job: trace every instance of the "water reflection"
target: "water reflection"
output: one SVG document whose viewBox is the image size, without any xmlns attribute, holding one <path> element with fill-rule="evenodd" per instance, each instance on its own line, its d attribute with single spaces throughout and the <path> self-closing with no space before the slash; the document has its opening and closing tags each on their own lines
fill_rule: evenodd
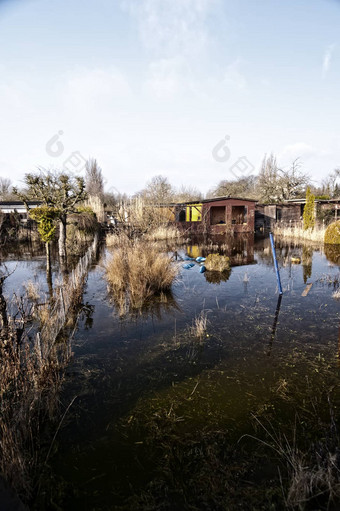
<svg viewBox="0 0 340 511">
<path fill-rule="evenodd" d="M 301 258 L 303 270 L 303 279 L 305 284 L 306 284 L 308 279 L 311 277 L 312 273 L 312 266 L 313 252 L 313 248 L 308 246 L 303 246 L 302 251 L 302 256 Z"/>
<path fill-rule="evenodd" d="M 229 257 L 231 266 L 236 266 L 253 264 L 257 261 L 254 260 L 254 233 L 249 233 L 247 234 L 240 234 L 233 236 L 218 235 L 209 238 L 199 237 L 193 237 L 191 241 L 187 246 L 187 255 L 196 259 L 198 256 L 206 257 L 211 253 L 218 253 Z"/>
<path fill-rule="evenodd" d="M 273 325 L 271 334 L 271 338 L 269 344 L 267 355 L 270 356 L 272 348 L 272 346 L 276 336 L 277 325 L 279 316 L 282 299 L 282 294 L 279 294 L 275 312 Z"/>
<path fill-rule="evenodd" d="M 180 307 L 171 291 L 162 292 L 143 302 L 142 307 L 132 307 L 130 302 L 126 293 L 115 293 L 108 287 L 108 297 L 110 302 L 114 305 L 115 309 L 114 314 L 118 316 L 121 319 L 131 319 L 133 320 L 143 318 L 153 318 L 158 320 L 162 319 L 164 315 L 168 315 L 176 311 L 181 311 Z"/>
<path fill-rule="evenodd" d="M 227 270 L 222 272 L 214 271 L 206 271 L 204 274 L 205 278 L 208 283 L 216 284 L 220 284 L 221 282 L 225 282 L 229 279 L 231 274 L 231 270 Z"/>
<path fill-rule="evenodd" d="M 246 465 L 254 451 L 246 452 L 242 460 L 242 447 L 237 442 L 243 433 L 255 433 L 249 426 L 249 418 L 255 413 L 279 428 L 297 417 L 292 398 L 306 408 L 306 403 L 315 403 L 315 391 L 325 382 L 338 381 L 336 356 L 340 342 L 337 305 L 328 286 L 316 283 L 325 272 L 333 280 L 338 269 L 329 266 L 322 252 L 294 244 L 277 244 L 277 253 L 284 283 L 294 278 L 294 287 L 287 288 L 283 299 L 275 295 L 276 281 L 269 239 L 235 240 L 220 239 L 194 240 L 187 246 L 169 246 L 164 249 L 181 259 L 185 254 L 198 257 L 216 251 L 232 257 L 233 270 L 227 274 L 199 273 L 197 264 L 192 270 L 182 272 L 182 277 L 173 287 L 173 291 L 151 300 L 140 310 L 127 309 L 123 321 L 108 303 L 106 283 L 99 268 L 90 273 L 87 286 L 87 296 L 76 339 L 75 354 L 64 388 L 65 410 L 75 395 L 79 396 L 58 432 L 58 447 L 51 457 L 51 489 L 46 477 L 40 498 L 47 500 L 38 509 L 49 509 L 52 501 L 63 510 L 84 509 L 161 509 L 164 501 L 170 509 L 202 508 L 195 498 L 207 476 L 207 454 L 217 447 L 224 454 L 228 448 L 235 458 L 234 469 L 239 481 L 239 464 L 244 462 L 252 480 L 244 493 L 247 497 L 251 487 L 261 490 L 257 482 L 257 466 L 268 466 L 267 462 L 254 464 L 254 472 Z M 189 335 L 188 327 L 203 308 L 209 311 L 209 326 L 201 343 Z M 155 505 L 129 503 L 134 494 L 142 497 L 155 495 Z M 228 466 L 228 459 L 223 458 L 223 464 L 211 465 L 213 488 L 225 488 L 216 484 L 215 469 Z M 188 490 L 188 473 L 196 469 L 198 486 Z M 308 296 L 301 298 L 307 279 L 313 279 L 314 285 Z M 164 486 L 167 498 L 157 500 L 160 478 Z M 184 502 L 182 490 L 174 493 L 176 481 L 182 482 L 188 504 Z M 227 488 L 222 502 L 228 506 L 228 489 L 238 487 L 236 482 Z M 301 266 L 293 266 L 290 258 L 295 255 L 301 258 Z M 309 442 L 310 421 L 304 420 L 305 436 Z M 321 403 L 329 415 L 328 401 L 322 396 Z M 214 494 L 209 487 L 206 492 L 209 500 Z M 283 394 L 283 381 L 290 394 Z M 340 398 L 332 395 L 338 407 Z M 25 270 L 28 275 L 31 270 L 27 264 Z M 210 285 L 218 281 L 222 286 Z"/>
<path fill-rule="evenodd" d="M 336 265 L 340 266 L 340 245 L 333 245 L 325 244 L 324 247 L 324 251 L 325 255 L 330 262 Z"/>
</svg>

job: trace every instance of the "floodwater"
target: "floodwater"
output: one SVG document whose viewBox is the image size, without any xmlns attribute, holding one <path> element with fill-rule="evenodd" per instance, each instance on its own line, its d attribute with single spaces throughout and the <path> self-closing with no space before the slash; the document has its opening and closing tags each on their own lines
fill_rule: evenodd
<svg viewBox="0 0 340 511">
<path fill-rule="evenodd" d="M 81 510 L 191 510 L 284 509 L 290 483 L 290 464 L 286 454 L 296 449 L 307 456 L 311 447 L 324 441 L 329 427 L 339 424 L 340 395 L 338 382 L 340 366 L 339 302 L 331 296 L 339 285 L 339 252 L 286 243 L 276 244 L 284 296 L 279 299 L 269 240 L 248 237 L 229 241 L 221 238 L 205 245 L 198 239 L 187 245 L 166 248 L 179 262 L 182 271 L 170 294 L 154 300 L 144 311 L 118 316 L 104 277 L 103 264 L 108 252 L 104 251 L 90 271 L 83 299 L 84 308 L 73 343 L 74 358 L 68 369 L 61 399 L 61 414 L 72 404 L 63 418 L 52 448 L 42 487 L 32 509 Z M 229 254 L 232 264 L 232 270 L 225 274 L 199 273 L 199 263 L 189 270 L 183 269 L 181 260 L 188 256 L 204 256 L 213 251 Z M 5 284 L 8 295 L 22 280 L 33 278 L 44 280 L 43 258 L 34 257 L 28 261 L 8 261 L 9 268 L 17 268 Z M 193 320 L 203 313 L 207 318 L 206 330 L 201 338 L 195 337 L 190 330 Z M 327 505 L 321 499 L 313 510 Z"/>
</svg>

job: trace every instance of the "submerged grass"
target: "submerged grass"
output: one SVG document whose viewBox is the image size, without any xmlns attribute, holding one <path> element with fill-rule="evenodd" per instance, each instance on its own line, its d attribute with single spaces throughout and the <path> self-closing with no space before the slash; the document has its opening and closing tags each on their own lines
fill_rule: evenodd
<svg viewBox="0 0 340 511">
<path fill-rule="evenodd" d="M 333 292 L 332 297 L 337 300 L 340 300 L 340 287 L 335 291 Z"/>
<path fill-rule="evenodd" d="M 179 272 L 179 268 L 168 255 L 161 253 L 155 245 L 149 243 L 147 244 L 141 241 L 131 241 L 126 239 L 115 249 L 113 256 L 106 262 L 106 277 L 109 283 L 113 293 L 114 299 L 119 305 L 120 312 L 124 313 L 127 308 L 137 309 L 143 306 L 152 296 L 157 295 L 163 292 L 169 291 Z"/>
<path fill-rule="evenodd" d="M 190 334 L 195 337 L 202 339 L 206 333 L 208 324 L 207 313 L 206 311 L 202 310 L 200 314 L 193 319 L 192 324 L 189 329 Z"/>
</svg>

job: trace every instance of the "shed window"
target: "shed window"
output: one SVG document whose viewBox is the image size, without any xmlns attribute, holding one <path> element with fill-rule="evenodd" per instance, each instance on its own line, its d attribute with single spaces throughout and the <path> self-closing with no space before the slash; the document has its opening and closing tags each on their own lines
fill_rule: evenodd
<svg viewBox="0 0 340 511">
<path fill-rule="evenodd" d="M 210 213 L 211 225 L 224 224 L 226 223 L 226 207 L 224 206 L 212 206 L 210 210 Z"/>
<path fill-rule="evenodd" d="M 247 207 L 245 206 L 232 206 L 232 224 L 240 225 L 241 224 L 246 224 L 247 222 Z"/>
<path fill-rule="evenodd" d="M 185 222 L 186 218 L 186 213 L 185 209 L 182 209 L 179 213 L 179 222 Z"/>
</svg>

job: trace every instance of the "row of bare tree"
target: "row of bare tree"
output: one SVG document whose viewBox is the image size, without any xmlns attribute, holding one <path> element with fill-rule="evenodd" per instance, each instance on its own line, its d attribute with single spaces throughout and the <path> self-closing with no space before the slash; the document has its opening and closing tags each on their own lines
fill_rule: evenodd
<svg viewBox="0 0 340 511">
<path fill-rule="evenodd" d="M 278 202 L 305 196 L 308 185 L 316 197 L 333 198 L 340 198 L 340 169 L 336 169 L 327 175 L 320 185 L 314 183 L 308 174 L 303 169 L 299 159 L 295 160 L 288 168 L 283 168 L 279 165 L 275 156 L 271 154 L 265 156 L 258 174 L 241 175 L 237 178 L 227 178 L 220 181 L 217 185 L 207 192 L 206 197 L 221 196 L 229 196 L 255 199 L 265 203 Z M 141 198 L 145 203 L 162 204 L 172 202 L 184 202 L 204 199 L 204 195 L 194 187 L 183 186 L 176 188 L 171 185 L 167 177 L 160 175 L 156 175 L 148 182 L 144 188 L 135 194 L 133 198 Z M 108 209 L 114 210 L 118 203 L 128 201 L 128 195 L 120 194 L 117 190 L 110 192 L 105 190 L 105 181 L 102 170 L 95 159 L 91 158 L 86 163 L 85 179 L 78 178 L 78 197 L 83 200 L 85 195 L 98 198 L 102 204 L 106 205 Z M 44 180 L 46 175 L 57 174 L 40 170 L 39 174 L 27 174 L 25 178 L 25 185 L 20 195 L 36 199 L 41 198 L 41 191 L 37 190 L 37 183 L 41 189 L 42 185 L 37 176 L 43 174 Z M 10 179 L 0 177 L 0 200 L 5 200 L 18 198 L 17 191 L 14 195 Z"/>
</svg>

